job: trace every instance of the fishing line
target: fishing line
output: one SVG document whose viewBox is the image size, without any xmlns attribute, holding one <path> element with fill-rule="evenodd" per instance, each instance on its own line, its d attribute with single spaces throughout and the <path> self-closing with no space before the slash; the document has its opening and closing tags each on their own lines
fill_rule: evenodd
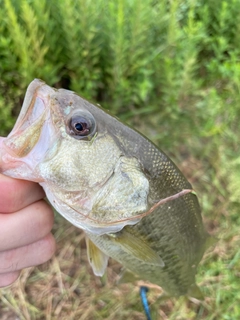
<svg viewBox="0 0 240 320">
<path fill-rule="evenodd" d="M 148 302 L 147 297 L 147 293 L 149 289 L 145 286 L 141 286 L 140 289 L 140 294 L 142 303 L 147 319 L 148 320 L 152 320 L 150 313 L 149 303 Z"/>
</svg>

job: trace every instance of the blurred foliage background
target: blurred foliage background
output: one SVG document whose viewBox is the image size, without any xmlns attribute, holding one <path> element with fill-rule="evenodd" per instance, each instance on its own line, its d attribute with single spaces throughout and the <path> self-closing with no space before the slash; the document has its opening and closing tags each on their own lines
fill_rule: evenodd
<svg viewBox="0 0 240 320">
<path fill-rule="evenodd" d="M 12 127 L 20 109 L 27 86 L 35 78 L 41 78 L 51 86 L 68 88 L 75 91 L 86 98 L 99 103 L 121 119 L 145 134 L 170 156 L 181 169 L 193 185 L 198 194 L 207 229 L 219 239 L 216 247 L 208 251 L 199 268 L 197 280 L 206 296 L 203 302 L 185 298 L 158 301 L 159 292 L 152 289 L 149 294 L 153 319 L 240 319 L 240 166 L 239 137 L 240 109 L 240 0 L 108 0 L 0 0 L 0 135 L 6 135 Z M 100 279 L 94 277 L 87 263 L 83 234 L 57 215 L 54 230 L 58 243 L 58 250 L 55 258 L 47 264 L 37 268 L 25 270 L 19 281 L 12 288 L 0 290 L 0 319 L 116 319 L 145 319 L 136 286 L 132 284 L 117 287 L 116 281 L 120 266 L 112 260 L 106 278 Z"/>
</svg>

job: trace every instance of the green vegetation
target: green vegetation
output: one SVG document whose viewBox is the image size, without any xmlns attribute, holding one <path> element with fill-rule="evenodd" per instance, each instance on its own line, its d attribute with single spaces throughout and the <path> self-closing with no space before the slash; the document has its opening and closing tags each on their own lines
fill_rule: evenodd
<svg viewBox="0 0 240 320">
<path fill-rule="evenodd" d="M 163 0 L 159 1 L 119 0 L 114 1 L 94 0 L 0 0 L 0 135 L 6 135 L 12 127 L 19 111 L 27 85 L 34 78 L 41 78 L 52 86 L 68 88 L 91 100 L 99 103 L 148 136 L 175 161 L 191 182 L 198 194 L 207 229 L 219 239 L 215 248 L 207 252 L 199 268 L 197 280 L 205 294 L 205 300 L 201 302 L 184 298 L 158 301 L 159 292 L 153 288 L 149 294 L 153 319 L 189 320 L 194 319 L 219 320 L 240 320 L 240 154 L 239 150 L 240 92 L 240 0 Z M 58 242 L 57 256 L 50 262 L 38 268 L 25 270 L 19 282 L 11 288 L 0 291 L 0 311 L 1 319 L 17 318 L 30 320 L 53 319 L 145 319 L 137 287 L 133 284 L 117 286 L 115 282 L 121 267 L 112 260 L 106 278 L 100 279 L 94 277 L 87 262 L 83 234 L 57 215 L 54 231 Z"/>
</svg>

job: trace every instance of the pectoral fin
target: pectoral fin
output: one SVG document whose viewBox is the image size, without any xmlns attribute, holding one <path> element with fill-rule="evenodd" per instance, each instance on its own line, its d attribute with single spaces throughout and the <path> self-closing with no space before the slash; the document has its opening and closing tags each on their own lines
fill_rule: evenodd
<svg viewBox="0 0 240 320">
<path fill-rule="evenodd" d="M 109 234 L 109 236 L 111 236 L 113 241 L 117 242 L 122 248 L 122 250 L 128 253 L 133 256 L 137 259 L 144 262 L 145 263 L 153 265 L 157 265 L 161 267 L 164 267 L 164 263 L 159 254 L 152 249 L 149 244 L 135 235 L 130 234 L 126 229 L 122 229 L 124 230 L 120 232 L 115 234 Z"/>
<path fill-rule="evenodd" d="M 87 253 L 89 262 L 92 268 L 95 275 L 98 276 L 103 276 L 107 266 L 108 260 L 109 257 L 102 252 L 88 237 L 86 237 Z"/>
</svg>

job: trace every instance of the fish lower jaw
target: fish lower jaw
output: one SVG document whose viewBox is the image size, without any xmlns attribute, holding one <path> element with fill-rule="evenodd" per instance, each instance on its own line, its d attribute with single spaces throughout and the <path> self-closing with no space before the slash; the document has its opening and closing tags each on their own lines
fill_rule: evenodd
<svg viewBox="0 0 240 320">
<path fill-rule="evenodd" d="M 95 221 L 87 216 L 72 209 L 71 210 L 67 209 L 69 210 L 57 210 L 63 217 L 75 226 L 89 233 L 97 235 L 101 235 L 115 233 L 120 231 L 127 225 L 133 225 L 139 222 L 140 220 L 141 219 L 130 220 L 121 222 L 105 223 L 104 223 L 100 221 Z"/>
<path fill-rule="evenodd" d="M 56 210 L 59 213 L 67 220 L 75 226 L 85 231 L 96 235 L 100 235 L 119 232 L 121 230 L 127 225 L 133 225 L 139 222 L 140 220 L 139 218 L 121 221 L 112 222 L 110 223 L 102 221 L 98 221 L 93 219 L 89 216 L 91 211 L 85 213 L 77 211 L 68 204 L 63 201 L 55 196 L 52 191 L 48 188 L 44 182 L 39 184 L 43 187 L 49 201 Z"/>
</svg>

